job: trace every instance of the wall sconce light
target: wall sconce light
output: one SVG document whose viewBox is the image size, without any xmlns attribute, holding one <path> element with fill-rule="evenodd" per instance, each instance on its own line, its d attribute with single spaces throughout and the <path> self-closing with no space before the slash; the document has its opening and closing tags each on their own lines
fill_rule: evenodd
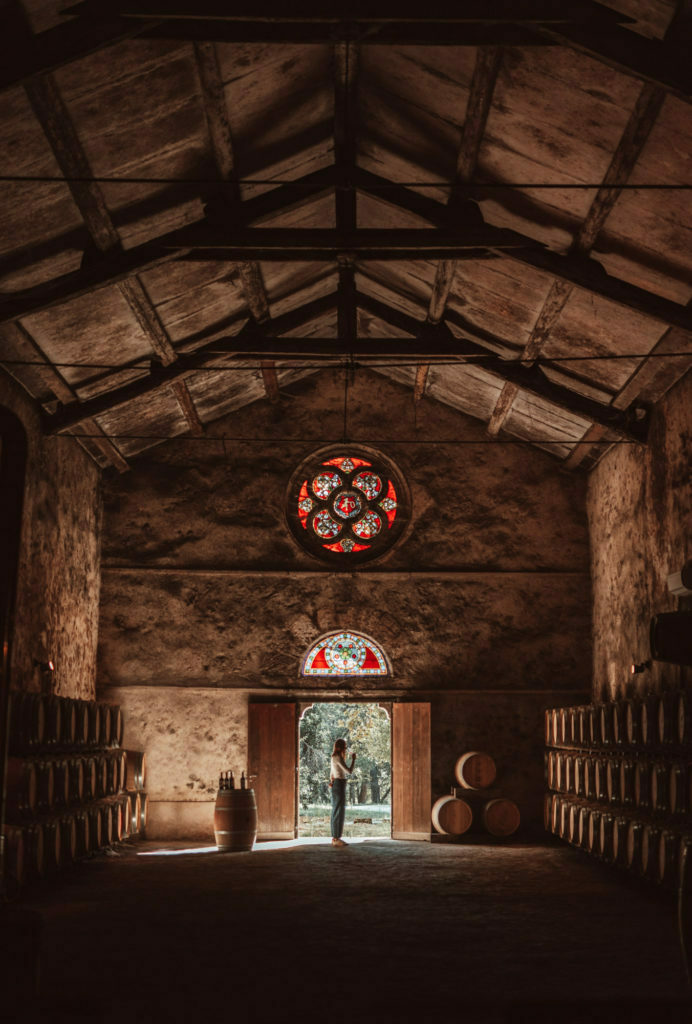
<svg viewBox="0 0 692 1024">
<path fill-rule="evenodd" d="M 639 674 L 649 670 L 652 664 L 651 660 L 647 660 L 641 663 L 636 663 L 633 661 L 630 667 L 630 674 L 633 675 Z"/>
<path fill-rule="evenodd" d="M 55 666 L 52 660 L 45 661 L 41 661 L 35 658 L 34 657 L 33 662 L 34 667 L 38 667 L 42 675 L 45 674 L 52 674 L 55 670 Z"/>
</svg>

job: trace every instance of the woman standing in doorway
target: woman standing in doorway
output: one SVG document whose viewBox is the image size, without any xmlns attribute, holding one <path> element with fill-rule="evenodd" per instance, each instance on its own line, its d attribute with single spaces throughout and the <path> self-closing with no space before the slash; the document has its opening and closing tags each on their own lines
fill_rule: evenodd
<svg viewBox="0 0 692 1024">
<path fill-rule="evenodd" d="M 352 754 L 350 768 L 346 763 L 345 757 L 346 751 L 346 743 L 344 739 L 336 739 L 331 758 L 331 774 L 330 781 L 332 805 L 331 822 L 332 846 L 343 846 L 347 845 L 341 838 L 344 826 L 346 798 L 346 783 L 353 770 L 357 754 Z"/>
</svg>

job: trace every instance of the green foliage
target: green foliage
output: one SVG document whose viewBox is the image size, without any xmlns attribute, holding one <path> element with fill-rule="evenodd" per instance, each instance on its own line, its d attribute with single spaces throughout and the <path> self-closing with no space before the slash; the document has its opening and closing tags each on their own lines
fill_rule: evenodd
<svg viewBox="0 0 692 1024">
<path fill-rule="evenodd" d="M 391 786 L 391 735 L 389 719 L 385 711 L 375 704 L 356 704 L 318 703 L 304 713 L 300 729 L 300 804 L 305 808 L 316 803 L 329 803 L 330 758 L 335 740 L 340 737 L 346 740 L 348 765 L 351 752 L 357 753 L 356 766 L 347 787 L 347 802 L 353 804 L 379 804 L 388 802 Z"/>
</svg>

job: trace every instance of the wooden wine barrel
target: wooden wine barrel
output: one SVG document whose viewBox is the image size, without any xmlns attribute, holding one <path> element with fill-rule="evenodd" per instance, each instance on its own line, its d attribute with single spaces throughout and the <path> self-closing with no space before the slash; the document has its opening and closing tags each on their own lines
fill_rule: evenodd
<svg viewBox="0 0 692 1024">
<path fill-rule="evenodd" d="M 43 878 L 46 872 L 46 866 L 43 829 L 38 823 L 33 823 L 23 828 L 23 839 L 26 871 L 27 877 L 36 878 Z"/>
<path fill-rule="evenodd" d="M 106 795 L 111 796 L 115 795 L 118 791 L 119 787 L 119 779 L 120 775 L 119 766 L 117 755 L 109 753 L 105 758 L 106 762 Z"/>
<path fill-rule="evenodd" d="M 101 733 L 101 705 L 96 702 L 88 702 L 88 709 L 89 724 L 88 735 L 88 746 L 93 747 L 98 747 Z"/>
<path fill-rule="evenodd" d="M 546 783 L 549 790 L 553 791 L 556 787 L 556 755 L 553 750 L 546 752 Z"/>
<path fill-rule="evenodd" d="M 685 692 L 681 692 L 676 695 L 676 714 L 677 742 L 683 746 L 692 746 L 692 700 Z"/>
<path fill-rule="evenodd" d="M 570 754 L 566 754 L 564 757 L 564 785 L 566 793 L 573 794 L 574 790 L 574 757 Z"/>
<path fill-rule="evenodd" d="M 139 751 L 126 750 L 126 774 L 125 787 L 128 791 L 138 789 L 143 789 L 145 786 L 146 770 L 146 753 Z"/>
<path fill-rule="evenodd" d="M 664 693 L 658 699 L 657 728 L 657 738 L 659 743 L 665 746 L 669 746 L 676 742 L 677 736 L 676 706 L 675 695 L 671 693 Z"/>
<path fill-rule="evenodd" d="M 580 736 L 579 707 L 570 707 L 568 711 L 569 742 L 576 747 L 580 746 Z"/>
<path fill-rule="evenodd" d="M 624 702 L 618 701 L 612 703 L 611 708 L 613 741 L 616 746 L 624 746 L 628 743 L 627 736 L 626 707 Z"/>
<path fill-rule="evenodd" d="M 108 758 L 102 755 L 95 758 L 96 772 L 96 797 L 101 798 L 106 797 L 108 790 Z"/>
<path fill-rule="evenodd" d="M 547 832 L 552 830 L 552 813 L 554 798 L 554 794 L 550 793 L 546 793 L 544 796 L 543 810 L 544 809 L 544 828 Z"/>
<path fill-rule="evenodd" d="M 688 809 L 688 800 L 689 784 L 688 780 L 689 764 L 682 762 L 678 762 L 670 765 L 669 776 L 669 798 L 668 803 L 671 815 L 681 815 L 686 813 Z"/>
<path fill-rule="evenodd" d="M 74 862 L 77 857 L 77 826 L 74 814 L 67 814 L 60 817 L 58 824 L 60 835 L 60 848 L 61 866 L 65 866 Z"/>
<path fill-rule="evenodd" d="M 594 764 L 594 779 L 595 797 L 598 801 L 605 802 L 608 800 L 607 780 L 607 761 L 602 758 L 596 758 Z"/>
<path fill-rule="evenodd" d="M 574 760 L 573 783 L 574 794 L 578 797 L 584 797 L 584 771 L 585 759 L 578 755 Z"/>
<path fill-rule="evenodd" d="M 118 793 L 125 789 L 126 785 L 127 761 L 127 755 L 124 750 L 120 750 L 114 755 L 117 765 L 117 771 L 118 775 L 117 790 Z"/>
<path fill-rule="evenodd" d="M 559 709 L 553 708 L 550 711 L 551 726 L 550 724 L 551 744 L 555 746 L 559 745 Z"/>
<path fill-rule="evenodd" d="M 499 837 L 506 837 L 515 833 L 521 824 L 521 817 L 519 809 L 513 801 L 503 798 L 499 798 L 490 801 L 483 806 L 482 817 L 483 825 L 490 834 Z"/>
<path fill-rule="evenodd" d="M 552 709 L 545 709 L 544 714 L 544 742 L 545 746 L 551 746 L 553 741 L 552 720 Z"/>
<path fill-rule="evenodd" d="M 557 826 L 557 833 L 560 838 L 567 840 L 569 832 L 569 826 L 570 802 L 565 798 L 560 798 Z"/>
<path fill-rule="evenodd" d="M 568 714 L 566 708 L 560 708 L 558 711 L 558 740 L 561 745 L 565 745 L 568 741 Z"/>
<path fill-rule="evenodd" d="M 615 817 L 610 813 L 606 812 L 602 812 L 600 817 L 599 830 L 599 845 L 600 857 L 608 863 L 612 862 L 613 850 L 613 836 Z"/>
<path fill-rule="evenodd" d="M 120 842 L 122 838 L 122 831 L 123 827 L 122 822 L 122 808 L 119 801 L 115 801 L 110 805 L 112 821 L 112 842 Z"/>
<path fill-rule="evenodd" d="M 137 790 L 128 792 L 130 803 L 130 809 L 131 813 L 130 824 L 130 835 L 139 835 L 141 810 L 141 791 Z"/>
<path fill-rule="evenodd" d="M 640 809 L 645 810 L 649 810 L 651 806 L 651 766 L 649 761 L 637 761 L 635 768 L 635 805 Z"/>
<path fill-rule="evenodd" d="M 257 835 L 257 810 L 254 790 L 218 790 L 214 812 L 214 832 L 216 845 L 219 850 L 227 852 L 252 850 Z M 443 834 L 461 834 L 471 825 L 472 815 L 471 809 L 466 802 L 450 796 L 440 798 L 434 805 L 432 815 L 434 828 Z"/>
<path fill-rule="evenodd" d="M 632 746 L 638 746 L 641 742 L 641 706 L 639 702 L 635 701 L 627 701 L 625 707 L 625 726 L 627 743 Z"/>
<path fill-rule="evenodd" d="M 577 709 L 578 727 L 578 745 L 581 747 L 587 747 L 589 743 L 587 709 L 585 706 L 581 706 Z"/>
<path fill-rule="evenodd" d="M 600 719 L 600 713 L 597 705 L 590 705 L 587 712 L 589 742 L 591 747 L 599 747 L 601 744 Z"/>
<path fill-rule="evenodd" d="M 643 825 L 642 833 L 641 854 L 641 877 L 648 881 L 655 881 L 658 870 L 658 863 L 661 829 L 657 826 L 651 823 L 647 823 Z"/>
<path fill-rule="evenodd" d="M 33 752 L 43 744 L 45 732 L 45 708 L 40 694 L 13 691 L 10 700 L 10 753 L 18 755 Z"/>
<path fill-rule="evenodd" d="M 476 751 L 470 751 L 458 758 L 455 767 L 455 776 L 460 786 L 472 790 L 484 789 L 492 785 L 496 777 L 496 766 L 494 760 L 488 754 Z"/>
<path fill-rule="evenodd" d="M 36 761 L 37 781 L 37 810 L 44 812 L 48 811 L 53 807 L 54 787 L 54 773 L 53 762 L 48 760 Z"/>
<path fill-rule="evenodd" d="M 139 825 L 140 835 L 144 838 L 146 831 L 147 820 L 148 812 L 148 797 L 147 793 L 142 791 L 140 794 L 140 810 Z"/>
<path fill-rule="evenodd" d="M 72 804 L 81 803 L 84 797 L 85 785 L 85 779 L 84 760 L 79 757 L 75 757 L 68 760 L 69 802 Z"/>
<path fill-rule="evenodd" d="M 120 747 L 122 743 L 124 722 L 121 707 L 116 705 L 111 705 L 110 712 L 110 729 L 109 744 L 113 747 Z"/>
<path fill-rule="evenodd" d="M 130 796 L 126 793 L 122 793 L 119 799 L 121 810 L 121 838 L 126 839 L 131 835 L 132 821 L 132 806 Z"/>
<path fill-rule="evenodd" d="M 111 706 L 100 701 L 99 732 L 99 736 L 98 743 L 99 747 L 106 747 L 110 745 L 111 725 Z"/>
<path fill-rule="evenodd" d="M 663 887 L 669 889 L 677 887 L 678 873 L 680 849 L 680 839 L 676 834 L 668 830 L 662 830 L 659 838 L 658 853 L 654 881 Z"/>
<path fill-rule="evenodd" d="M 39 825 L 43 830 L 43 837 L 45 856 L 46 872 L 51 873 L 57 871 L 61 865 L 61 836 L 58 821 L 53 818 L 43 820 Z"/>
<path fill-rule="evenodd" d="M 75 812 L 74 817 L 76 832 L 76 858 L 81 859 L 87 856 L 91 849 L 90 820 L 88 813 L 84 810 Z"/>
<path fill-rule="evenodd" d="M 642 844 L 642 834 L 643 826 L 641 822 L 634 820 L 630 820 L 627 825 L 625 860 L 625 866 L 634 873 L 641 874 L 642 868 L 641 856 Z"/>
<path fill-rule="evenodd" d="M 620 763 L 620 773 L 619 782 L 620 802 L 627 807 L 632 807 L 635 803 L 635 785 L 636 763 L 629 758 L 625 758 Z"/>
<path fill-rule="evenodd" d="M 611 845 L 611 863 L 618 867 L 622 867 L 626 866 L 626 854 L 628 823 L 626 818 L 618 816 L 614 818 L 613 823 Z"/>
<path fill-rule="evenodd" d="M 18 819 L 33 814 L 36 810 L 38 799 L 38 784 L 36 768 L 33 762 L 13 757 L 7 759 L 7 769 L 6 782 L 7 788 L 6 801 L 6 810 L 7 820 L 13 822 Z"/>
<path fill-rule="evenodd" d="M 249 839 L 253 826 L 256 833 L 256 808 L 254 808 L 254 827 L 253 824 L 254 790 L 236 790 L 224 791 L 220 790 L 217 795 L 214 817 L 216 844 L 220 849 L 251 849 L 255 838 Z M 432 824 L 437 832 L 444 835 L 460 835 L 466 832 L 473 822 L 473 811 L 465 800 L 451 796 L 444 796 L 435 801 L 431 813 Z M 253 793 L 252 799 L 242 798 L 236 802 L 233 793 Z"/>
<path fill-rule="evenodd" d="M 72 699 L 65 697 L 60 697 L 61 716 L 60 745 L 67 748 L 72 748 L 75 744 L 77 721 L 76 704 Z"/>
<path fill-rule="evenodd" d="M 670 772 L 669 766 L 665 762 L 659 761 L 652 764 L 650 775 L 651 797 L 651 807 L 654 813 L 663 814 L 669 812 L 669 804 L 670 782 L 669 776 Z"/>
<path fill-rule="evenodd" d="M 602 745 L 607 747 L 612 745 L 613 741 L 612 712 L 612 706 L 608 703 L 602 703 L 599 707 L 600 737 Z"/>
<path fill-rule="evenodd" d="M 650 695 L 641 701 L 640 710 L 640 736 L 642 745 L 648 747 L 654 746 L 657 742 L 658 726 L 658 708 L 656 698 Z"/>
<path fill-rule="evenodd" d="M 101 824 L 101 838 L 103 847 L 110 846 L 113 841 L 113 817 L 110 803 L 104 803 L 99 806 L 99 813 Z"/>
<path fill-rule="evenodd" d="M 593 757 L 587 756 L 584 758 L 583 773 L 583 786 L 585 798 L 590 800 L 595 798 L 595 763 Z"/>
<path fill-rule="evenodd" d="M 589 815 L 587 833 L 586 848 L 589 853 L 595 856 L 600 856 L 599 842 L 600 838 L 600 826 L 601 812 L 592 808 Z"/>
<path fill-rule="evenodd" d="M 620 760 L 612 757 L 607 760 L 606 767 L 606 789 L 608 802 L 612 804 L 620 804 Z"/>
<path fill-rule="evenodd" d="M 566 759 L 566 755 L 561 752 L 555 753 L 555 789 L 561 793 L 566 792 L 566 770 L 565 765 Z"/>
<path fill-rule="evenodd" d="M 587 849 L 587 845 L 589 822 L 591 810 L 585 806 L 581 806 L 579 814 L 578 833 L 578 845 L 585 850 Z"/>
<path fill-rule="evenodd" d="M 24 834 L 22 827 L 5 824 L 3 828 L 3 832 L 5 839 L 5 864 L 6 876 L 17 889 L 24 884 L 26 871 L 25 864 Z"/>
<path fill-rule="evenodd" d="M 58 758 L 53 763 L 54 785 L 54 794 L 53 805 L 56 807 L 65 807 L 69 803 L 70 791 L 69 764 L 68 760 L 64 758 Z"/>
<path fill-rule="evenodd" d="M 567 839 L 571 844 L 576 845 L 578 844 L 578 839 L 579 817 L 581 809 L 580 805 L 571 802 L 569 809 Z"/>
<path fill-rule="evenodd" d="M 97 763 L 96 758 L 90 756 L 83 759 L 83 780 L 84 800 L 89 801 L 97 798 Z"/>
<path fill-rule="evenodd" d="M 43 697 L 45 709 L 45 727 L 44 744 L 47 746 L 60 746 L 62 733 L 62 699 L 55 695 L 47 695 Z"/>
<path fill-rule="evenodd" d="M 89 705 L 87 701 L 79 700 L 74 700 L 75 712 L 75 746 L 79 747 L 83 747 L 87 745 L 89 740 Z"/>
</svg>

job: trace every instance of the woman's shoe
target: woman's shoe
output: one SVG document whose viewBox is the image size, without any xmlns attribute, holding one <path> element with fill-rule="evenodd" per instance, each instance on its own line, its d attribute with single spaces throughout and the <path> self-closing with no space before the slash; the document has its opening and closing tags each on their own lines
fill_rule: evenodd
<svg viewBox="0 0 692 1024">
<path fill-rule="evenodd" d="M 347 846 L 348 844 L 341 839 L 339 838 L 332 838 L 332 845 L 335 846 Z"/>
</svg>

